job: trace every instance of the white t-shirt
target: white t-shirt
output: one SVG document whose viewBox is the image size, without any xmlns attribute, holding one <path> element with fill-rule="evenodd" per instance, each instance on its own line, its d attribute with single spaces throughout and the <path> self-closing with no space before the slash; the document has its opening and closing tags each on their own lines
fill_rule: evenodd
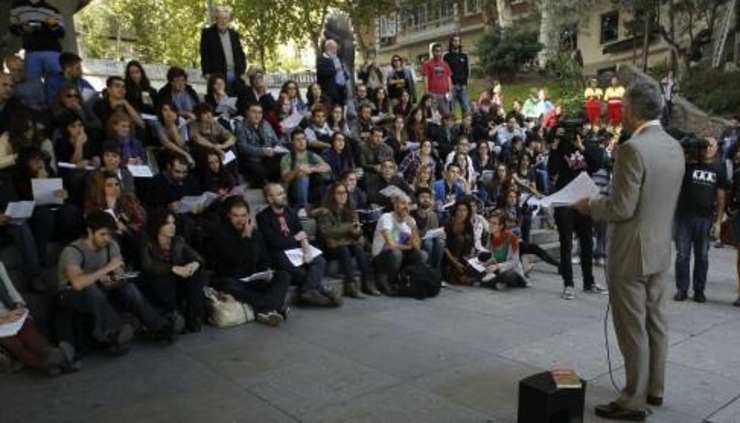
<svg viewBox="0 0 740 423">
<path fill-rule="evenodd" d="M 383 230 L 389 230 L 392 239 L 395 243 L 402 244 L 409 244 L 411 239 L 412 229 L 416 227 L 415 221 L 412 216 L 407 216 L 405 220 L 401 222 L 397 221 L 393 212 L 382 214 L 377 224 L 373 239 L 372 250 L 372 257 L 378 256 L 386 247 L 386 243 L 382 233 Z"/>
</svg>

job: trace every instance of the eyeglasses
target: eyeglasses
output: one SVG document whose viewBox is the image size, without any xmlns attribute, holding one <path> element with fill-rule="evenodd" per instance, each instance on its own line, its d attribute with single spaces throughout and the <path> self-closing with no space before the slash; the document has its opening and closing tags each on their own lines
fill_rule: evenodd
<svg viewBox="0 0 740 423">
<path fill-rule="evenodd" d="M 79 99 L 81 95 L 77 94 L 69 93 L 71 94 L 66 94 L 65 97 L 68 98 L 75 98 Z"/>
</svg>

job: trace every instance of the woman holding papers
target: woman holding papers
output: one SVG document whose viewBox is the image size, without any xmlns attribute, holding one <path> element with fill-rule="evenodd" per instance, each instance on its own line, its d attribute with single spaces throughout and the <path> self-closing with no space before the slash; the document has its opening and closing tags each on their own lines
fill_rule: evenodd
<svg viewBox="0 0 740 423">
<path fill-rule="evenodd" d="M 102 140 L 104 137 L 104 125 L 97 116 L 91 109 L 84 105 L 80 91 L 74 85 L 64 85 L 59 91 L 54 101 L 50 106 L 52 114 L 55 120 L 60 118 L 64 112 L 71 112 L 79 116 L 82 120 L 89 135 L 93 138 Z"/>
<path fill-rule="evenodd" d="M 217 120 L 226 130 L 233 131 L 233 127 L 231 124 L 231 119 L 238 115 L 237 106 L 237 97 L 229 97 L 226 88 L 226 78 L 221 74 L 216 73 L 211 75 L 208 79 L 207 84 L 207 91 L 204 99 L 205 103 L 212 107 Z"/>
<path fill-rule="evenodd" d="M 108 212 L 116 219 L 117 229 L 114 235 L 121 248 L 123 256 L 127 263 L 138 263 L 139 255 L 140 238 L 146 221 L 146 213 L 134 192 L 122 192 L 121 182 L 116 174 L 108 171 L 103 171 L 93 174 L 90 192 L 85 204 L 85 215 L 95 210 L 102 210 Z"/>
<path fill-rule="evenodd" d="M 334 180 L 338 180 L 342 172 L 346 170 L 353 170 L 357 167 L 354 160 L 351 147 L 349 145 L 346 141 L 346 135 L 340 132 L 334 132 L 331 138 L 331 148 L 325 149 L 322 154 L 323 158 L 330 167 Z"/>
<path fill-rule="evenodd" d="M 100 157 L 101 139 L 94 139 L 88 136 L 84 123 L 78 115 L 70 111 L 66 111 L 61 115 L 57 121 L 60 135 L 54 143 L 55 155 L 59 163 L 67 163 L 73 165 L 78 169 L 85 170 L 88 166 L 93 167 L 99 167 L 101 162 Z"/>
<path fill-rule="evenodd" d="M 145 289 L 154 304 L 162 308 L 173 323 L 176 331 L 180 332 L 183 328 L 178 324 L 184 311 L 185 324 L 190 332 L 200 332 L 206 306 L 203 288 L 206 284 L 207 278 L 203 269 L 204 259 L 176 233 L 175 215 L 164 209 L 157 209 L 151 213 L 147 227 L 147 236 L 141 249 L 141 267 L 144 275 Z M 185 303 L 184 310 L 179 305 Z"/>
<path fill-rule="evenodd" d="M 79 362 L 74 361 L 75 352 L 72 346 L 65 342 L 61 342 L 58 347 L 53 347 L 43 336 L 39 331 L 28 314 L 25 302 L 13 285 L 3 263 L 0 261 L 0 346 L 6 350 L 16 359 L 25 365 L 38 370 L 46 371 L 49 376 L 55 376 L 63 372 L 79 371 Z"/>
<path fill-rule="evenodd" d="M 41 264 L 49 264 L 54 263 L 46 255 L 47 247 L 52 238 L 58 239 L 64 243 L 72 241 L 82 234 L 82 218 L 79 208 L 68 202 L 68 192 L 64 187 L 62 179 L 56 178 L 53 170 L 45 164 L 45 155 L 35 147 L 22 148 L 18 156 L 18 163 L 14 170 L 13 179 L 19 199 L 25 201 L 36 201 L 34 212 L 29 222 L 33 232 Z"/>
<path fill-rule="evenodd" d="M 351 298 L 362 298 L 361 288 L 372 295 L 379 295 L 374 282 L 371 267 L 366 253 L 363 247 L 365 243 L 362 233 L 362 228 L 357 213 L 348 201 L 348 189 L 343 183 L 336 183 L 330 187 L 324 207 L 315 210 L 314 214 L 318 221 L 318 236 L 328 257 L 339 259 L 340 266 L 344 279 L 344 295 Z M 352 263 L 354 258 L 361 276 L 362 286 L 356 277 Z"/>
<path fill-rule="evenodd" d="M 236 187 L 238 182 L 235 176 L 226 170 L 221 161 L 219 155 L 212 151 L 205 155 L 197 167 L 199 174 L 201 187 L 206 191 L 215 193 L 222 197 L 226 196 Z"/>
<path fill-rule="evenodd" d="M 468 271 L 467 262 L 471 258 L 474 251 L 474 229 L 470 217 L 473 213 L 470 203 L 463 201 L 457 201 L 453 206 L 451 212 L 451 217 L 445 226 L 446 247 L 444 253 L 443 269 L 444 273 L 444 279 L 453 284 L 458 284 L 469 285 L 474 281 L 471 275 Z"/>
<path fill-rule="evenodd" d="M 192 144 L 195 158 L 200 154 L 204 155 L 209 151 L 213 151 L 217 153 L 223 161 L 227 151 L 233 151 L 236 140 L 235 136 L 221 125 L 216 122 L 213 115 L 213 109 L 205 103 L 200 103 L 192 110 L 196 118 L 188 124 L 188 133 Z M 236 173 L 235 163 L 232 163 L 234 173 Z"/>
<path fill-rule="evenodd" d="M 299 87 L 297 82 L 293 80 L 287 80 L 283 85 L 280 90 L 280 94 L 286 94 L 288 98 L 291 105 L 291 113 L 298 113 L 302 115 L 305 115 L 308 109 L 308 107 L 302 97 L 300 93 Z"/>
</svg>

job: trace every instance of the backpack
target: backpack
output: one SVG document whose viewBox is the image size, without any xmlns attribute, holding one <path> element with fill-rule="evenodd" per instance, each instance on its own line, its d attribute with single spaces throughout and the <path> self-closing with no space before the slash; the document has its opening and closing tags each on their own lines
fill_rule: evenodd
<svg viewBox="0 0 740 423">
<path fill-rule="evenodd" d="M 420 264 L 407 267 L 402 270 L 395 283 L 395 291 L 397 296 L 401 296 L 412 297 L 420 300 L 437 296 L 440 291 L 442 283 L 442 277 L 439 271 L 426 264 Z"/>
</svg>

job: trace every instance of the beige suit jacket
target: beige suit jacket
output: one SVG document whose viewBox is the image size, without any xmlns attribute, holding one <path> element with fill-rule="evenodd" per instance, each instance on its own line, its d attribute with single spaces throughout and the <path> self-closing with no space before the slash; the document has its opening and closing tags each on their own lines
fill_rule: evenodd
<svg viewBox="0 0 740 423">
<path fill-rule="evenodd" d="M 608 275 L 613 276 L 649 276 L 666 270 L 671 266 L 672 228 L 674 215 L 685 169 L 684 154 L 679 142 L 672 138 L 659 126 L 648 126 L 640 133 L 618 147 L 609 196 L 591 200 L 591 212 L 593 219 L 608 222 Z"/>
</svg>

